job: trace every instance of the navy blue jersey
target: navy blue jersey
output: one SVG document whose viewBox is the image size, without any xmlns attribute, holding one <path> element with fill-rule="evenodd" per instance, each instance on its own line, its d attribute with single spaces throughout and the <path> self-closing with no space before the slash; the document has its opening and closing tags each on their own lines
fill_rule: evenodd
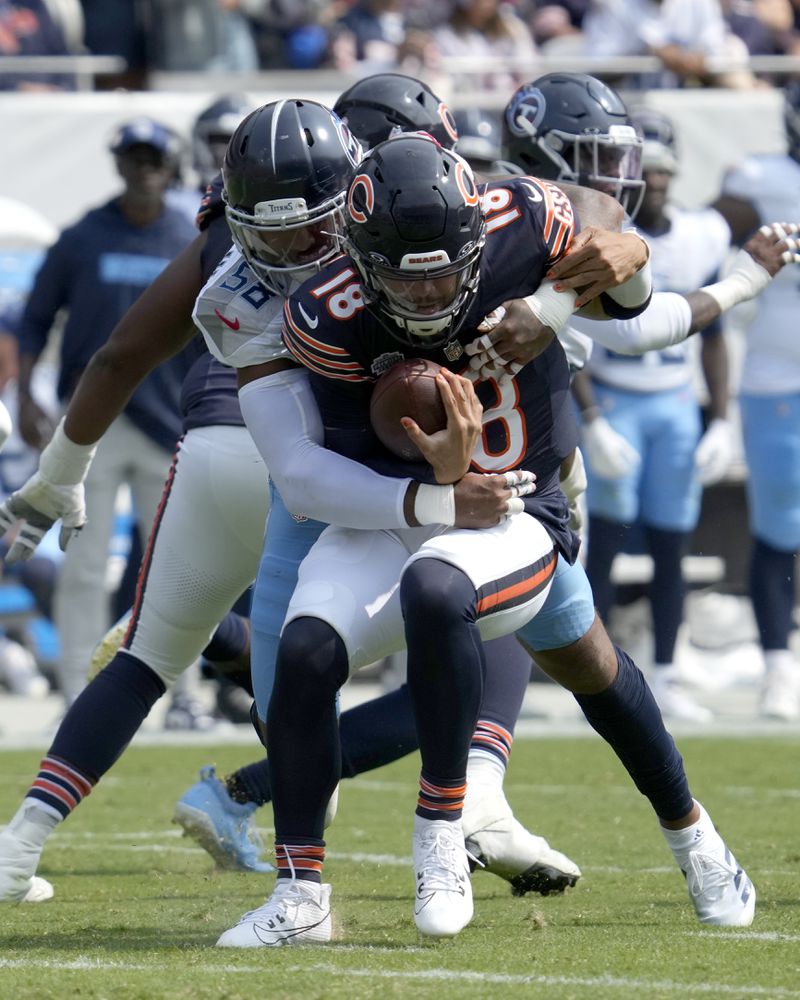
<svg viewBox="0 0 800 1000">
<path fill-rule="evenodd" d="M 68 312 L 60 347 L 60 366 L 57 390 L 60 401 L 68 400 L 91 357 L 106 342 L 114 327 L 141 293 L 165 267 L 195 236 L 194 228 L 181 212 L 167 207 L 156 220 L 145 226 L 134 226 L 124 217 L 116 199 L 88 213 L 76 224 L 66 229 L 47 253 L 35 279 L 18 331 L 21 352 L 38 355 L 44 347 L 57 314 L 64 307 Z M 190 345 L 185 351 L 163 364 L 144 379 L 123 410 L 133 423 L 162 447 L 172 450 L 180 432 L 179 396 L 182 380 L 198 354 L 197 344 Z"/>
<path fill-rule="evenodd" d="M 235 369 L 220 363 L 205 349 L 203 354 L 194 364 L 184 380 L 181 396 L 181 408 L 184 432 L 194 428 L 217 425 L 244 426 L 238 401 L 238 387 Z M 201 256 L 203 280 L 207 281 L 231 245 L 230 231 L 224 215 L 221 194 L 221 177 L 207 188 L 197 222 L 199 229 L 208 231 L 208 238 Z"/>
<path fill-rule="evenodd" d="M 566 251 L 577 226 L 569 202 L 556 187 L 530 178 L 516 178 L 487 185 L 483 195 L 487 236 L 481 260 L 479 287 L 457 336 L 442 346 L 428 351 L 406 345 L 395 339 L 388 328 L 365 308 L 358 273 L 349 257 L 339 258 L 301 288 L 286 302 L 283 338 L 295 358 L 309 369 L 312 385 L 323 416 L 327 447 L 396 475 L 409 475 L 409 465 L 384 451 L 369 424 L 369 399 L 377 377 L 404 357 L 425 357 L 462 374 L 468 367 L 464 346 L 478 337 L 477 327 L 486 315 L 507 300 L 531 294 L 538 287 L 548 267 Z M 566 526 L 566 503 L 558 487 L 559 465 L 577 444 L 577 431 L 569 393 L 570 374 L 563 348 L 555 339 L 547 350 L 512 379 L 499 384 L 494 378 L 479 382 L 475 389 L 484 407 L 483 434 L 474 454 L 472 468 L 480 472 L 498 472 L 521 468 L 537 473 L 537 492 L 526 500 L 526 508 L 545 524 L 562 552 L 572 561 L 577 553 L 577 542 Z"/>
</svg>

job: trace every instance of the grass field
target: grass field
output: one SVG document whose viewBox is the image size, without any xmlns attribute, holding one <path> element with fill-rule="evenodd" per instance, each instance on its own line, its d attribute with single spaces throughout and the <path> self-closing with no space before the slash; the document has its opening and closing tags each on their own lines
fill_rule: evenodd
<svg viewBox="0 0 800 1000">
<path fill-rule="evenodd" d="M 223 774 L 252 758 L 243 748 L 132 748 L 47 846 L 39 872 L 55 884 L 57 898 L 46 904 L 0 907 L 0 999 L 21 1000 L 69 997 L 122 1000 L 337 998 L 549 998 L 800 997 L 800 735 L 793 739 L 680 740 L 694 788 L 758 887 L 757 914 L 752 928 L 733 930 L 701 927 L 646 801 L 637 794 L 606 747 L 596 739 L 517 741 L 506 788 L 519 818 L 581 864 L 584 878 L 563 897 L 514 899 L 502 882 L 484 872 L 474 875 L 475 918 L 456 939 L 430 942 L 417 936 L 411 912 L 410 828 L 417 764 L 412 758 L 343 784 L 337 823 L 329 833 L 326 880 L 332 882 L 336 940 L 330 946 L 256 951 L 214 950 L 216 936 L 269 894 L 273 877 L 212 871 L 210 860 L 170 823 L 173 803 L 205 763 L 214 761 Z M 38 764 L 37 752 L 0 752 L 0 819 L 10 817 Z M 267 844 L 271 843 L 269 808 L 258 814 Z"/>
</svg>

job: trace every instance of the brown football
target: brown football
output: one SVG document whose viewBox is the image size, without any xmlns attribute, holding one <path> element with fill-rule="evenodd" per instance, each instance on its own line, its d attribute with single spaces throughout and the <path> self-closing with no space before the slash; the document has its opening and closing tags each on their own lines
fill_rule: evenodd
<svg viewBox="0 0 800 1000">
<path fill-rule="evenodd" d="M 400 421 L 402 417 L 411 417 L 428 435 L 442 429 L 447 425 L 446 413 L 435 378 L 441 369 L 440 364 L 424 359 L 407 359 L 397 363 L 380 377 L 374 387 L 370 404 L 370 416 L 373 429 L 383 445 L 400 458 L 410 461 L 422 459 L 422 455 L 410 439 Z"/>
</svg>

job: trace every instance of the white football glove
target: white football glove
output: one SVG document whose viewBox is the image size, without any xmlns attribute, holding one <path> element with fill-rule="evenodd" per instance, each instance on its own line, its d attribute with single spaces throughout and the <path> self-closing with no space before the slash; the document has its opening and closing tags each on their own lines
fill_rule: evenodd
<svg viewBox="0 0 800 1000">
<path fill-rule="evenodd" d="M 83 482 L 96 449 L 96 445 L 79 445 L 69 439 L 63 431 L 63 419 L 40 457 L 39 470 L 18 490 L 0 504 L 0 537 L 18 524 L 18 529 L 5 559 L 9 564 L 30 558 L 41 540 L 57 520 L 63 521 L 59 536 L 59 545 L 63 552 L 72 537 L 81 530 L 86 521 L 85 503 Z"/>
<path fill-rule="evenodd" d="M 634 447 L 602 417 L 597 417 L 583 426 L 582 449 L 591 468 L 601 479 L 618 479 L 633 473 L 640 465 L 641 457 Z"/>
<path fill-rule="evenodd" d="M 725 474 L 730 465 L 734 455 L 734 432 L 731 423 L 727 420 L 719 418 L 712 420 L 697 446 L 694 456 L 694 461 L 698 481 L 703 485 L 709 485 L 719 481 Z"/>
</svg>

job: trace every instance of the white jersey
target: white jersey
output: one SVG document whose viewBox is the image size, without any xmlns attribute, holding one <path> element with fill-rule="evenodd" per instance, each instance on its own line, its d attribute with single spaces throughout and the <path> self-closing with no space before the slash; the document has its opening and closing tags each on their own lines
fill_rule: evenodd
<svg viewBox="0 0 800 1000">
<path fill-rule="evenodd" d="M 203 288 L 195 303 L 192 319 L 203 334 L 209 350 L 220 362 L 235 367 L 246 367 L 282 358 L 291 358 L 281 339 L 281 332 L 284 298 L 281 294 L 267 290 L 254 274 L 238 249 L 232 248 L 224 257 Z"/>
<path fill-rule="evenodd" d="M 755 302 L 755 317 L 748 326 L 746 352 L 739 391 L 761 395 L 792 393 L 800 391 L 800 340 L 796 335 L 797 316 L 800 309 L 800 279 L 796 268 L 788 265 L 779 272 Z M 762 223 L 785 220 L 796 220 L 800 201 L 800 164 L 787 155 L 752 156 L 725 177 L 722 193 L 751 202 Z"/>
<path fill-rule="evenodd" d="M 238 394 L 243 418 L 289 511 L 347 527 L 372 528 L 405 528 L 404 497 L 410 479 L 383 477 L 364 466 L 323 447 L 324 431 L 305 368 L 297 368 L 281 339 L 284 296 L 262 285 L 236 248 L 228 252 L 197 297 L 192 318 L 203 334 L 210 351 L 220 362 L 237 368 L 253 366 L 280 359 L 292 361 L 292 368 L 249 382 Z M 322 489 L 327 477 L 337 486 Z"/>
<path fill-rule="evenodd" d="M 711 209 L 689 212 L 671 206 L 668 210 L 671 226 L 668 232 L 656 237 L 647 237 L 651 250 L 651 265 L 654 293 L 663 292 L 690 293 L 712 280 L 725 259 L 730 244 L 730 229 L 720 214 Z M 597 322 L 575 317 L 571 322 L 577 330 L 596 341 L 588 366 L 592 376 L 605 383 L 625 390 L 646 392 L 672 389 L 691 383 L 693 375 L 690 347 L 686 341 L 660 350 L 652 350 L 640 355 L 630 355 L 630 337 L 625 335 L 626 321 Z M 614 348 L 615 337 L 619 337 L 619 349 Z"/>
</svg>

